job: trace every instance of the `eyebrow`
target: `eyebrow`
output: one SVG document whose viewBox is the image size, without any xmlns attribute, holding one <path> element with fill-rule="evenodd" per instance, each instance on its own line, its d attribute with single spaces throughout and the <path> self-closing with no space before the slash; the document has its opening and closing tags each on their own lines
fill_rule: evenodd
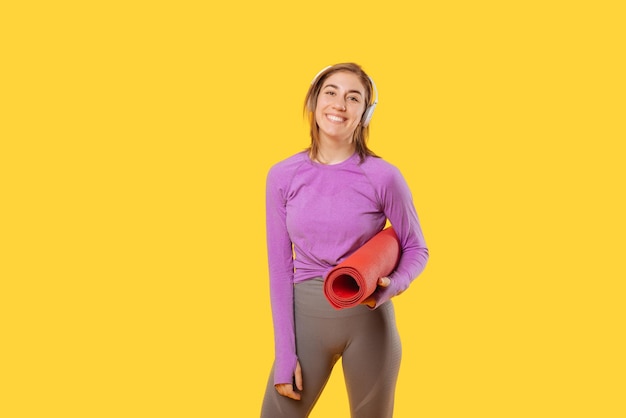
<svg viewBox="0 0 626 418">
<path fill-rule="evenodd" d="M 333 84 L 328 84 L 326 85 L 325 85 L 321 88 L 323 89 L 327 87 L 331 87 L 337 89 L 338 91 L 339 87 Z M 364 95 L 359 91 L 357 90 L 351 90 L 347 92 L 350 93 L 356 93 L 362 96 Z"/>
</svg>

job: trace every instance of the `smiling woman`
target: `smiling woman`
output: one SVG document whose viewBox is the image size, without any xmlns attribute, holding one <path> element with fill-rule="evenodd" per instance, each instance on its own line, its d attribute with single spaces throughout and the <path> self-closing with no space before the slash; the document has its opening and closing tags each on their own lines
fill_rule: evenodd
<svg viewBox="0 0 626 418">
<path fill-rule="evenodd" d="M 354 74 L 346 72 L 337 72 L 327 78 L 321 90 L 315 112 L 315 117 L 319 131 L 319 140 L 328 144 L 335 143 L 339 144 L 346 141 L 349 143 L 360 121 L 365 108 L 364 103 L 364 89 L 360 81 Z"/>
<path fill-rule="evenodd" d="M 327 67 L 315 77 L 306 96 L 305 107 L 310 123 L 311 144 L 309 148 L 274 165 L 268 172 L 266 190 L 266 218 L 270 290 L 275 340 L 275 361 L 267 386 L 262 409 L 262 418 L 307 417 L 318 399 L 337 360 L 342 359 L 352 418 L 392 418 L 396 383 L 400 365 L 401 347 L 391 298 L 402 293 L 423 270 L 428 259 L 428 252 L 409 188 L 398 169 L 374 154 L 367 146 L 368 126 L 377 101 L 374 83 L 357 64 L 347 63 Z M 324 296 L 323 283 L 329 272 L 383 229 L 388 220 L 395 229 L 402 254 L 391 275 L 378 278 L 376 290 L 358 306 L 341 309 L 332 306 Z"/>
<path fill-rule="evenodd" d="M 311 158 L 328 164 L 333 162 L 324 160 L 320 153 L 320 145 L 323 140 L 330 146 L 332 137 L 323 138 L 319 135 L 331 135 L 336 140 L 335 145 L 341 139 L 353 143 L 354 149 L 359 155 L 362 160 L 367 156 L 376 156 L 366 145 L 369 134 L 369 123 L 378 101 L 376 88 L 373 81 L 358 65 L 351 63 L 344 63 L 325 68 L 314 79 L 305 98 L 305 111 L 309 116 L 311 140 Z M 328 122 L 334 122 L 337 126 L 332 130 L 333 125 Z M 329 132 L 323 129 L 329 127 Z"/>
</svg>

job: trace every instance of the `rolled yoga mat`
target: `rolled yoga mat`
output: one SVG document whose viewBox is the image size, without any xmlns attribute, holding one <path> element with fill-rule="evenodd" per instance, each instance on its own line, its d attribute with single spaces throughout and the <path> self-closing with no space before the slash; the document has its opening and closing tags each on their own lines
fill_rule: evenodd
<svg viewBox="0 0 626 418">
<path fill-rule="evenodd" d="M 324 282 L 324 293 L 331 305 L 336 309 L 350 308 L 359 305 L 376 290 L 378 278 L 387 276 L 394 270 L 400 257 L 400 245 L 396 234 L 392 227 L 382 230 L 351 255 L 329 272 Z"/>
</svg>

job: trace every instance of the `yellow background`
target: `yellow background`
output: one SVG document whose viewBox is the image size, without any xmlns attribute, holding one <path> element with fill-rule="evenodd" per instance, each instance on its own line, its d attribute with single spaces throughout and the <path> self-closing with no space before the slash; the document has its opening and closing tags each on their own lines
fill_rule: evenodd
<svg viewBox="0 0 626 418">
<path fill-rule="evenodd" d="M 432 256 L 425 273 L 395 302 L 404 349 L 394 417 L 625 417 L 624 295 L 624 163 L 625 117 L 624 14 L 619 1 L 321 1 L 315 2 L 192 2 L 188 1 L 6 2 L 0 7 L 0 194 L 2 213 L 0 220 L 0 417 L 257 417 L 273 353 L 264 241 L 264 181 L 268 166 L 308 146 L 307 128 L 302 117 L 302 102 L 311 78 L 325 65 L 345 61 L 360 62 L 377 83 L 381 98 L 372 123 L 370 147 L 401 169 L 411 187 Z M 311 417 L 347 417 L 347 400 L 339 367 Z"/>
</svg>

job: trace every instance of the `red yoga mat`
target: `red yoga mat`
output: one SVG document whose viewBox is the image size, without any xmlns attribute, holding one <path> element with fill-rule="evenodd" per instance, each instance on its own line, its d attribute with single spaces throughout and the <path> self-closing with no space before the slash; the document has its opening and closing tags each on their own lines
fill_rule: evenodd
<svg viewBox="0 0 626 418">
<path fill-rule="evenodd" d="M 350 308 L 358 305 L 370 296 L 376 290 L 378 278 L 387 276 L 394 270 L 400 257 L 400 245 L 396 234 L 391 226 L 381 231 L 351 255 L 329 272 L 324 282 L 324 294 L 332 306 L 336 309 Z"/>
</svg>

